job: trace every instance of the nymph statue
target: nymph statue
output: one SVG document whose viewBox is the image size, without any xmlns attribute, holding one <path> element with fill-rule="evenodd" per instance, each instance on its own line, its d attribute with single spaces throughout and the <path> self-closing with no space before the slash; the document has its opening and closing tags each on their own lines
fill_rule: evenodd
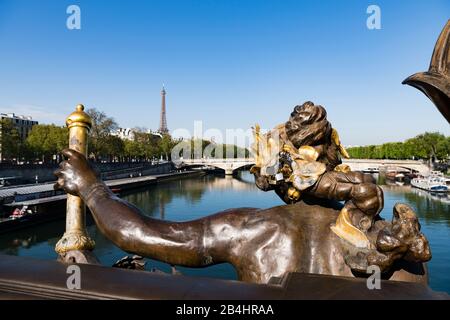
<svg viewBox="0 0 450 320">
<path fill-rule="evenodd" d="M 296 106 L 289 119 L 286 123 L 278 126 L 266 135 L 260 136 L 258 124 L 255 130 L 255 141 L 254 152 L 256 159 L 256 164 L 251 170 L 255 175 L 257 186 L 264 191 L 273 190 L 288 204 L 299 201 L 304 195 L 324 199 L 331 199 L 341 201 L 346 201 L 337 224 L 333 227 L 335 232 L 349 242 L 358 247 L 370 247 L 370 242 L 365 234 L 373 225 L 383 207 L 383 192 L 370 175 L 359 172 L 352 172 L 349 167 L 342 164 L 341 156 L 348 157 L 346 150 L 341 144 L 337 132 L 327 120 L 327 114 L 324 108 L 308 101 L 302 105 Z"/>
<path fill-rule="evenodd" d="M 55 173 L 58 178 L 55 188 L 62 188 L 72 195 L 81 197 L 90 210 L 99 230 L 116 245 L 125 251 L 171 264 L 192 267 L 202 267 L 227 262 L 234 266 L 240 280 L 258 283 L 268 283 L 271 279 L 283 277 L 287 272 L 299 272 L 325 274 L 339 276 L 365 276 L 370 265 L 378 266 L 385 279 L 421 282 L 426 282 L 427 276 L 423 263 L 431 258 L 428 241 L 420 231 L 420 224 L 413 210 L 405 204 L 394 205 L 392 223 L 378 217 L 383 205 L 383 193 L 370 176 L 356 172 L 341 164 L 340 155 L 347 156 L 336 132 L 328 121 L 323 107 L 308 102 L 295 107 L 288 121 L 264 136 L 255 128 L 256 165 L 251 170 L 255 174 L 257 186 L 264 190 L 273 190 L 288 204 L 268 209 L 246 208 L 231 209 L 188 222 L 174 222 L 155 219 L 143 215 L 139 209 L 114 195 L 98 176 L 83 154 L 68 148 L 62 152 L 66 158 Z M 337 201 L 345 201 L 344 206 Z"/>
</svg>

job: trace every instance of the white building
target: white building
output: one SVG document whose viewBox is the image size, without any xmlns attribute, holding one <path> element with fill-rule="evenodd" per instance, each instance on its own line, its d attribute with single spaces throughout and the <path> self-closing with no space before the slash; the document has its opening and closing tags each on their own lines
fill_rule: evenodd
<svg viewBox="0 0 450 320">
<path fill-rule="evenodd" d="M 134 140 L 134 134 L 136 131 L 135 129 L 129 128 L 120 128 L 113 132 L 112 131 L 111 135 L 116 136 L 122 139 L 123 140 Z M 153 132 L 152 130 L 146 130 L 146 133 L 161 137 L 163 136 L 161 134 L 157 132 Z"/>
<path fill-rule="evenodd" d="M 12 123 L 17 129 L 22 140 L 26 139 L 33 126 L 38 124 L 38 122 L 37 121 L 33 121 L 31 116 L 16 115 L 13 113 L 1 113 L 0 116 L 0 120 L 7 119 L 11 119 Z"/>
<path fill-rule="evenodd" d="M 134 138 L 134 133 L 133 129 L 129 128 L 120 128 L 113 132 L 112 131 L 111 135 L 116 136 L 122 139 L 123 140 L 133 140 Z"/>
</svg>

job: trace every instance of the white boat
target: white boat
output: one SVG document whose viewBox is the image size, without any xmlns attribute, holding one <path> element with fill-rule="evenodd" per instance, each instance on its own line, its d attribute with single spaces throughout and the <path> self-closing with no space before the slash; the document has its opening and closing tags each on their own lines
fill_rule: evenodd
<svg viewBox="0 0 450 320">
<path fill-rule="evenodd" d="M 415 178 L 411 181 L 411 185 L 414 187 L 432 192 L 448 192 L 450 188 L 449 189 L 449 185 L 450 179 L 445 178 L 441 172 L 437 171 L 432 171 L 428 177 L 421 177 Z"/>
</svg>

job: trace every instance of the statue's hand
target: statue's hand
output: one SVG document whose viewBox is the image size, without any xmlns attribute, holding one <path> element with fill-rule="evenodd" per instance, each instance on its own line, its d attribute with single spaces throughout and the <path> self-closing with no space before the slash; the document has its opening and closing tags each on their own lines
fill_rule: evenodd
<svg viewBox="0 0 450 320">
<path fill-rule="evenodd" d="M 83 196 L 87 195 L 92 187 L 101 181 L 96 172 L 91 166 L 84 155 L 72 149 L 63 149 L 62 154 L 68 159 L 60 163 L 59 168 L 54 173 L 58 180 L 54 185 L 54 189 L 64 189 L 67 193 L 83 197 Z"/>
<path fill-rule="evenodd" d="M 254 175 L 255 179 L 255 183 L 257 187 L 261 190 L 266 191 L 272 190 L 273 189 L 268 180 L 267 177 L 261 175 L 260 172 L 260 168 L 256 166 L 253 166 L 250 170 L 250 172 Z"/>
</svg>

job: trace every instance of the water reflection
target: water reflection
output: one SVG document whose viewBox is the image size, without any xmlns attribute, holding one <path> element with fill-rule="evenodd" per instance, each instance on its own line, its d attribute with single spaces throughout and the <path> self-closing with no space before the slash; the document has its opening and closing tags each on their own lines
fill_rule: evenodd
<svg viewBox="0 0 450 320">
<path fill-rule="evenodd" d="M 248 172 L 244 172 L 234 178 L 226 176 L 215 176 L 211 175 L 161 183 L 141 190 L 136 190 L 131 193 L 121 194 L 121 197 L 139 207 L 148 216 L 155 218 L 177 221 L 183 221 L 195 219 L 217 212 L 234 207 L 251 207 L 266 208 L 282 204 L 281 200 L 272 192 L 262 192 L 254 186 L 253 178 Z M 420 219 L 423 231 L 429 239 L 432 250 L 433 258 L 429 264 L 430 276 L 430 284 L 433 289 L 450 292 L 450 275 L 448 271 L 450 264 L 450 200 L 448 195 L 435 195 L 408 186 L 386 185 L 382 178 L 376 176 L 384 191 L 385 199 L 385 207 L 381 214 L 385 219 L 391 219 L 393 205 L 398 202 L 407 203 L 415 209 Z M 40 225 L 8 234 L 0 235 L 0 252 L 15 255 L 51 259 L 56 259 L 54 247 L 64 230 L 65 221 L 61 220 Z M 96 242 L 95 254 L 104 265 L 110 266 L 118 260 L 127 254 L 116 247 L 97 230 L 91 219 L 88 219 L 88 232 Z M 206 276 L 229 279 L 236 279 L 236 274 L 231 265 L 223 264 L 202 269 L 176 268 L 184 274 L 199 276 Z M 146 270 L 157 268 L 166 272 L 170 272 L 170 265 L 147 259 Z"/>
<path fill-rule="evenodd" d="M 440 194 L 430 193 L 426 191 L 408 186 L 388 186 L 386 185 L 382 187 L 385 193 L 385 210 L 387 209 L 392 210 L 393 206 L 396 202 L 401 202 L 409 204 L 416 212 L 421 222 L 432 223 L 440 223 L 438 224 L 446 223 L 450 228 L 450 198 L 448 194 Z M 391 212 L 386 212 L 386 214 L 391 214 Z"/>
<path fill-rule="evenodd" d="M 385 185 L 381 187 L 384 189 L 385 207 L 381 214 L 385 219 L 392 219 L 392 209 L 396 202 L 401 202 L 409 205 L 417 212 L 423 232 L 429 240 L 432 253 L 432 259 L 428 264 L 430 285 L 434 290 L 450 292 L 450 275 L 448 272 L 450 265 L 450 206 L 448 194 L 438 195 L 429 193 L 425 191 L 407 186 L 397 186 Z"/>
<path fill-rule="evenodd" d="M 138 191 L 134 190 L 132 192 L 121 194 L 121 197 L 130 202 L 138 205 L 141 210 L 148 216 L 156 218 L 165 219 L 166 217 L 165 211 L 167 206 L 175 201 L 182 200 L 191 206 L 198 204 L 204 200 L 204 193 L 215 193 L 226 192 L 233 189 L 234 192 L 251 191 L 255 189 L 253 183 L 247 180 L 240 175 L 234 178 L 230 176 L 217 176 L 207 175 L 199 178 L 175 181 L 157 184 L 157 187 L 152 187 Z M 182 216 L 176 218 L 180 218 L 184 220 Z"/>
</svg>

